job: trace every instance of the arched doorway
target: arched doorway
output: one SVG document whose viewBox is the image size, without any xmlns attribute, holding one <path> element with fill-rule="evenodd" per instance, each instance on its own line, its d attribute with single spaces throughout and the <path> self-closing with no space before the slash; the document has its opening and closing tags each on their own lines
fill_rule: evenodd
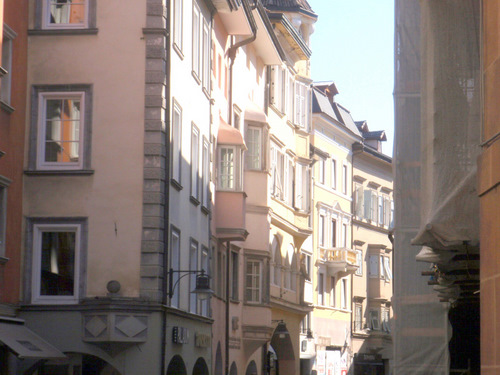
<svg viewBox="0 0 500 375">
<path fill-rule="evenodd" d="M 237 367 L 234 361 L 231 365 L 229 375 L 237 375 Z"/>
<path fill-rule="evenodd" d="M 187 372 L 185 364 L 183 360 L 179 355 L 175 355 L 171 360 L 168 366 L 167 371 L 167 375 L 187 375 Z"/>
<path fill-rule="evenodd" d="M 245 375 L 258 375 L 257 368 L 255 361 L 252 360 L 248 365 L 246 371 Z"/>
<path fill-rule="evenodd" d="M 196 361 L 196 362 L 193 369 L 193 375 L 207 375 L 209 374 L 209 370 L 205 360 L 201 357 Z"/>
<path fill-rule="evenodd" d="M 277 369 L 276 374 L 290 374 L 295 373 L 295 358 L 294 351 L 292 343 L 289 332 L 284 322 L 280 322 L 276 328 L 273 334 L 271 341 L 271 345 L 275 352 L 277 357 Z"/>
<path fill-rule="evenodd" d="M 220 341 L 217 346 L 215 361 L 214 374 L 215 375 L 222 375 L 223 373 L 223 365 L 222 358 Z"/>
</svg>

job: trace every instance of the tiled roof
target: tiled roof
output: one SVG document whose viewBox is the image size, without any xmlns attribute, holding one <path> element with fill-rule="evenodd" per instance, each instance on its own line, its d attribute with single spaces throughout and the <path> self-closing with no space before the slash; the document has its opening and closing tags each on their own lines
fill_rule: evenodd
<svg viewBox="0 0 500 375">
<path fill-rule="evenodd" d="M 383 131 L 375 131 L 363 132 L 363 137 L 366 139 L 385 140 L 386 140 L 386 136 L 385 131 L 381 130 Z"/>
<path fill-rule="evenodd" d="M 310 13 L 314 13 L 314 11 L 306 0 L 261 0 L 262 4 L 269 9 L 277 9 L 287 11 L 285 10 L 294 11 L 303 10 Z"/>
</svg>

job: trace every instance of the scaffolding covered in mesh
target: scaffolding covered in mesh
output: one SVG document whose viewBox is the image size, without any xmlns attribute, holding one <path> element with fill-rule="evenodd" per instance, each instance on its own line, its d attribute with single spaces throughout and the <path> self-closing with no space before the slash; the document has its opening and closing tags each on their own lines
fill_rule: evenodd
<svg viewBox="0 0 500 375">
<path fill-rule="evenodd" d="M 393 301 L 394 315 L 394 374 L 450 374 L 449 342 L 452 337 L 452 329 L 448 318 L 450 309 L 460 304 L 477 303 L 479 238 L 479 202 L 476 189 L 476 160 L 480 150 L 480 115 L 479 2 L 472 0 L 396 0 L 395 77 L 395 143 L 394 152 L 396 216 L 394 238 L 395 280 Z"/>
</svg>

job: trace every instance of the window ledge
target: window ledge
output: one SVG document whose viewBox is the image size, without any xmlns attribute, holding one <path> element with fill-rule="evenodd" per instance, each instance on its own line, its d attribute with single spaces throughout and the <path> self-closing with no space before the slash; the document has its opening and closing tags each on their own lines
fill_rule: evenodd
<svg viewBox="0 0 500 375">
<path fill-rule="evenodd" d="M 211 212 L 211 210 L 207 207 L 203 205 L 202 204 L 201 210 L 204 214 L 209 215 Z"/>
<path fill-rule="evenodd" d="M 14 112 L 15 110 L 16 109 L 5 102 L 1 100 L 0 101 L 0 105 L 1 109 L 10 114 Z"/>
<path fill-rule="evenodd" d="M 0 264 L 6 264 L 9 260 L 9 258 L 2 256 L 0 256 Z"/>
<path fill-rule="evenodd" d="M 193 69 L 191 73 L 193 77 L 199 86 L 201 83 L 201 81 L 198 74 L 197 74 Z"/>
<path fill-rule="evenodd" d="M 8 74 L 8 71 L 2 67 L 0 65 L 0 77 L 4 76 L 4 75 Z"/>
<path fill-rule="evenodd" d="M 200 205 L 200 202 L 196 197 L 190 196 L 190 199 L 191 203 L 195 205 L 196 206 Z"/>
<path fill-rule="evenodd" d="M 23 172 L 27 175 L 34 176 L 42 176 L 47 175 L 51 176 L 56 175 L 90 175 L 94 174 L 94 170 L 89 169 L 87 170 L 26 170 Z"/>
<path fill-rule="evenodd" d="M 183 187 L 177 180 L 173 179 L 170 180 L 171 184 L 176 190 L 180 191 L 184 188 Z"/>
<path fill-rule="evenodd" d="M 177 53 L 181 60 L 184 60 L 184 56 L 182 51 L 176 43 L 174 42 L 172 46 L 176 53 Z"/>
<path fill-rule="evenodd" d="M 85 28 L 83 29 L 32 29 L 28 30 L 28 35 L 46 36 L 51 35 L 95 35 L 99 32 L 97 28 Z"/>
</svg>

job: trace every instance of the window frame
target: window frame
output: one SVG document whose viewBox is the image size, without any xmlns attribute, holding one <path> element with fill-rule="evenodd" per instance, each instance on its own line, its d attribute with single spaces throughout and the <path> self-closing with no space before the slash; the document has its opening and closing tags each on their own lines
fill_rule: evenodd
<svg viewBox="0 0 500 375">
<path fill-rule="evenodd" d="M 335 276 L 330 276 L 330 293 L 329 297 L 330 307 L 336 308 L 336 283 L 337 281 Z"/>
<path fill-rule="evenodd" d="M 190 169 L 190 189 L 191 201 L 196 204 L 200 203 L 200 142 L 200 136 L 201 136 L 199 128 L 193 123 L 191 125 L 191 136 Z"/>
<path fill-rule="evenodd" d="M 169 260 L 170 268 L 174 270 L 180 270 L 180 264 L 181 232 L 179 229 L 172 225 L 170 229 L 170 249 Z M 176 288 L 173 288 L 173 295 L 170 299 L 170 307 L 180 308 L 180 287 Z M 177 283 L 181 275 L 177 272 L 173 272 L 172 278 L 173 286 Z M 174 238 L 178 238 L 175 244 Z M 177 246 L 174 245 L 177 244 Z"/>
<path fill-rule="evenodd" d="M 210 144 L 207 138 L 203 135 L 202 164 L 202 176 L 201 197 L 201 201 L 202 205 L 206 210 L 210 210 L 210 203 L 211 199 L 210 188 L 211 175 L 210 170 L 211 172 L 210 165 Z"/>
<path fill-rule="evenodd" d="M 91 166 L 91 139 L 92 117 L 92 85 L 36 85 L 32 87 L 30 138 L 30 143 L 28 167 L 30 171 L 47 171 L 56 172 L 89 170 Z M 80 114 L 78 134 L 79 142 L 79 162 L 45 162 L 44 147 L 46 125 L 45 121 L 46 113 L 46 103 L 47 99 L 72 99 L 80 97 Z"/>
<path fill-rule="evenodd" d="M 231 281 L 230 288 L 231 286 L 230 295 L 230 299 L 234 301 L 238 301 L 239 299 L 239 254 L 236 250 L 231 250 L 230 253 L 231 257 L 230 261 L 230 265 L 231 275 L 230 274 Z"/>
<path fill-rule="evenodd" d="M 26 303 L 41 305 L 39 304 L 54 305 L 77 304 L 84 295 L 85 291 L 86 267 L 88 239 L 88 223 L 87 218 L 78 218 L 27 218 L 27 225 L 26 258 L 25 299 Z M 50 232 L 51 229 L 56 232 L 62 232 L 66 229 L 75 232 L 74 267 L 74 290 L 72 295 L 40 296 L 40 289 L 41 267 L 41 232 Z"/>
<path fill-rule="evenodd" d="M 263 290 L 262 286 L 263 278 L 263 262 L 261 259 L 253 258 L 247 258 L 245 265 L 245 302 L 249 304 L 261 304 L 263 301 L 262 295 Z M 249 270 L 248 268 L 250 264 L 258 265 L 258 271 L 252 266 L 251 272 L 249 275 Z M 257 294 L 257 298 L 253 298 L 255 293 Z M 253 297 L 249 299 L 249 291 L 251 297 Z"/>
<path fill-rule="evenodd" d="M 197 273 L 193 272 L 189 276 L 189 285 L 188 292 L 189 308 L 188 310 L 190 313 L 197 314 L 199 313 L 198 300 L 196 293 L 190 293 L 196 288 L 196 281 Z M 199 271 L 199 243 L 193 238 L 191 237 L 189 247 L 189 270 L 191 271 Z"/>
<path fill-rule="evenodd" d="M 2 53 L 1 57 L 0 82 L 1 82 L 0 89 L 0 102 L 7 104 L 10 108 L 11 100 L 12 89 L 13 47 L 13 40 L 17 37 L 17 33 L 4 23 L 3 26 Z"/>
<path fill-rule="evenodd" d="M 176 183 L 180 188 L 182 185 L 182 108 L 176 100 L 172 98 L 172 110 L 171 151 L 171 181 Z"/>
<path fill-rule="evenodd" d="M 332 158 L 331 161 L 331 188 L 335 190 L 337 190 L 337 163 L 336 159 Z"/>
<path fill-rule="evenodd" d="M 174 48 L 181 57 L 183 57 L 183 24 L 184 26 L 183 17 L 183 0 L 173 0 L 173 15 L 172 19 L 173 25 L 172 29 L 173 33 L 173 37 L 172 40 Z"/>
<path fill-rule="evenodd" d="M 71 34 L 90 33 L 92 34 L 97 33 L 96 22 L 96 18 L 97 0 L 86 0 L 86 10 L 84 23 L 71 25 L 72 24 L 57 24 L 51 25 L 47 24 L 48 17 L 50 16 L 50 10 L 48 6 L 47 0 L 39 0 L 35 2 L 35 19 L 34 30 L 29 30 L 34 34 L 48 33 L 61 34 Z"/>
<path fill-rule="evenodd" d="M 377 331 L 378 331 L 381 329 L 380 320 L 380 311 L 377 309 L 371 309 L 369 310 L 370 318 L 370 329 Z"/>
<path fill-rule="evenodd" d="M 192 72 L 194 77 L 198 83 L 200 83 L 202 71 L 202 58 L 203 58 L 201 53 L 202 49 L 202 34 L 201 30 L 202 26 L 202 16 L 200 8 L 196 2 L 197 1 L 193 1 L 192 20 Z"/>
<path fill-rule="evenodd" d="M 318 272 L 318 305 L 323 306 L 325 305 L 325 275 L 322 271 Z"/>
<path fill-rule="evenodd" d="M 6 233 L 7 215 L 8 205 L 7 207 L 8 187 L 12 181 L 5 177 L 0 175 L 0 264 L 5 263 L 8 259 L 6 256 Z"/>
<path fill-rule="evenodd" d="M 348 286 L 347 278 L 342 278 L 341 281 L 341 287 L 340 304 L 340 308 L 343 310 L 347 310 L 348 308 L 348 291 L 349 293 Z"/>
<path fill-rule="evenodd" d="M 210 25 L 203 17 L 202 27 L 203 27 L 202 32 L 202 86 L 208 96 L 210 96 L 211 71 L 210 67 L 211 61 L 211 50 L 210 52 L 211 41 Z"/>
<path fill-rule="evenodd" d="M 362 249 L 356 249 L 356 256 L 358 268 L 357 269 L 355 272 L 355 275 L 359 276 L 363 276 L 363 253 Z"/>
<path fill-rule="evenodd" d="M 354 312 L 354 332 L 359 332 L 363 330 L 363 307 L 361 303 L 355 303 Z"/>
<path fill-rule="evenodd" d="M 222 191 L 242 191 L 243 187 L 242 153 L 242 147 L 234 145 L 228 145 L 222 144 L 217 146 L 217 173 L 218 171 L 217 180 L 217 190 Z M 232 175 L 228 174 L 224 174 L 221 172 L 225 169 L 222 167 L 222 150 L 229 150 L 230 148 L 233 152 L 233 171 Z M 233 186 L 223 186 L 222 181 L 223 176 L 227 176 L 232 176 Z"/>
<path fill-rule="evenodd" d="M 51 13 L 50 8 L 50 4 L 53 0 L 43 0 L 42 11 L 43 12 L 42 19 L 42 28 L 50 30 L 73 29 L 85 29 L 89 28 L 90 4 L 90 0 L 79 0 L 84 3 L 84 19 L 82 23 L 74 23 L 76 24 L 68 23 L 61 23 L 51 24 L 50 21 Z M 75 4 L 69 3 L 70 6 Z"/>
<path fill-rule="evenodd" d="M 263 169 L 263 151 L 264 153 L 263 144 L 263 134 L 264 132 L 262 126 L 256 126 L 251 124 L 247 124 L 245 135 L 247 148 L 245 159 L 246 168 L 249 170 L 260 171 Z M 250 133 L 257 132 L 256 142 L 251 142 Z M 252 157 L 256 158 L 256 163 L 252 166 Z M 255 143 L 255 150 L 251 147 Z M 253 150 L 258 155 L 254 155 Z"/>
</svg>

